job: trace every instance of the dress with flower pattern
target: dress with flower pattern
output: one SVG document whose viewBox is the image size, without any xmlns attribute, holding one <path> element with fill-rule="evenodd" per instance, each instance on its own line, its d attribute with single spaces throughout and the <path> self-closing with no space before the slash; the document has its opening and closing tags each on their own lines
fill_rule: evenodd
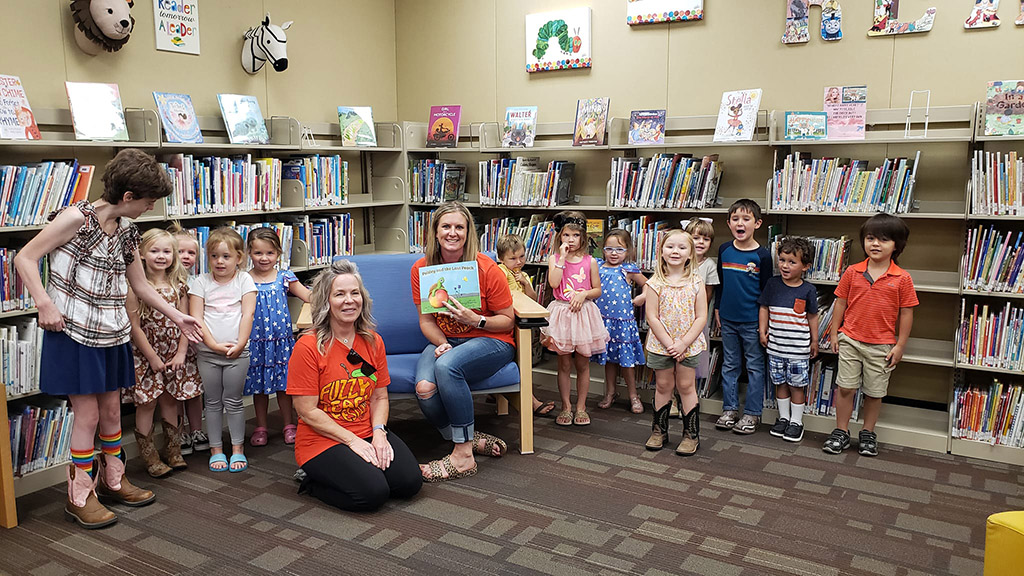
<svg viewBox="0 0 1024 576">
<path fill-rule="evenodd" d="M 136 346 L 132 345 L 135 369 L 135 386 L 122 390 L 122 401 L 128 403 L 133 402 L 137 405 L 146 404 L 158 398 L 165 391 L 178 401 L 190 399 L 200 395 L 204 391 L 198 370 L 195 350 L 190 346 L 185 345 L 187 349 L 184 366 L 176 370 L 167 369 L 161 372 L 154 372 L 149 362 Z M 169 364 L 178 351 L 182 332 L 172 320 L 157 310 L 147 307 L 140 317 L 140 326 L 147 340 L 165 365 Z M 188 287 L 184 284 L 178 293 L 170 286 L 156 288 L 157 292 L 170 304 L 177 309 L 179 298 L 188 298 Z"/>
</svg>

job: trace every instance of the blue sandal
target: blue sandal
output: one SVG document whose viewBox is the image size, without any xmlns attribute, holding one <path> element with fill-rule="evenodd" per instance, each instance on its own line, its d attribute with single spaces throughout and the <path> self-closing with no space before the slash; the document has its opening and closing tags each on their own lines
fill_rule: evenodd
<svg viewBox="0 0 1024 576">
<path fill-rule="evenodd" d="M 228 470 L 233 473 L 242 472 L 246 470 L 248 466 L 247 457 L 243 454 L 233 454 L 230 459 L 229 467 Z M 236 468 L 230 467 L 239 462 L 245 464 L 240 468 Z"/>
<path fill-rule="evenodd" d="M 209 467 L 210 471 L 215 472 L 224 472 L 228 470 L 228 466 L 226 466 L 223 468 L 214 468 L 214 464 L 218 463 L 222 463 L 228 465 L 228 460 L 226 456 L 222 453 L 219 454 L 211 455 L 209 462 Z"/>
</svg>

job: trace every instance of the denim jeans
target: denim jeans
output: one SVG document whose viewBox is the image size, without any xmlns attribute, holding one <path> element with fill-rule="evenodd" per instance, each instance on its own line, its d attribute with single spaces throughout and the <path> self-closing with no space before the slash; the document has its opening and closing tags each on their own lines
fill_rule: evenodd
<svg viewBox="0 0 1024 576">
<path fill-rule="evenodd" d="M 425 381 L 434 383 L 438 390 L 428 399 L 417 397 L 420 408 L 427 420 L 438 429 L 443 437 L 456 443 L 470 442 L 474 434 L 474 414 L 472 397 L 467 379 L 479 381 L 491 376 L 514 359 L 514 347 L 509 343 L 489 337 L 448 338 L 453 348 L 435 359 L 435 345 L 429 344 L 421 354 L 416 367 L 416 382 Z"/>
<path fill-rule="evenodd" d="M 748 381 L 744 409 L 744 414 L 760 416 L 763 410 L 765 377 L 765 353 L 759 341 L 758 323 L 735 323 L 721 319 L 721 333 L 724 351 L 722 375 L 723 403 L 723 410 L 738 410 L 739 405 L 738 390 L 738 382 L 743 360 L 746 359 Z"/>
</svg>

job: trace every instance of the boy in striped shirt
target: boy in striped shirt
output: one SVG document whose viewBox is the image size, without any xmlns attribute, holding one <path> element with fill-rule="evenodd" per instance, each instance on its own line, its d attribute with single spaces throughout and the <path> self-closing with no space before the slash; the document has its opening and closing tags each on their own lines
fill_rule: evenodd
<svg viewBox="0 0 1024 576">
<path fill-rule="evenodd" d="M 800 237 L 787 237 L 779 241 L 777 259 L 780 275 L 770 278 L 759 298 L 759 337 L 768 354 L 769 379 L 776 388 L 779 417 L 769 433 L 792 442 L 799 442 L 803 436 L 802 420 L 805 403 L 805 392 L 809 382 L 809 362 L 818 352 L 817 292 L 812 284 L 803 281 L 802 276 L 808 269 L 813 259 L 813 248 L 807 239 Z"/>
</svg>

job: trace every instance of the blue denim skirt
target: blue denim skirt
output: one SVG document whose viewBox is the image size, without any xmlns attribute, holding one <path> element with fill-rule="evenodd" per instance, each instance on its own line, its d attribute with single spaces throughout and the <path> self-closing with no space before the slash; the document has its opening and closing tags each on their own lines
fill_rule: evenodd
<svg viewBox="0 0 1024 576">
<path fill-rule="evenodd" d="M 63 332 L 44 331 L 40 363 L 40 385 L 42 392 L 52 395 L 69 395 L 98 394 L 131 387 L 135 384 L 134 362 L 130 343 L 107 347 L 92 347 L 76 342 Z"/>
</svg>

